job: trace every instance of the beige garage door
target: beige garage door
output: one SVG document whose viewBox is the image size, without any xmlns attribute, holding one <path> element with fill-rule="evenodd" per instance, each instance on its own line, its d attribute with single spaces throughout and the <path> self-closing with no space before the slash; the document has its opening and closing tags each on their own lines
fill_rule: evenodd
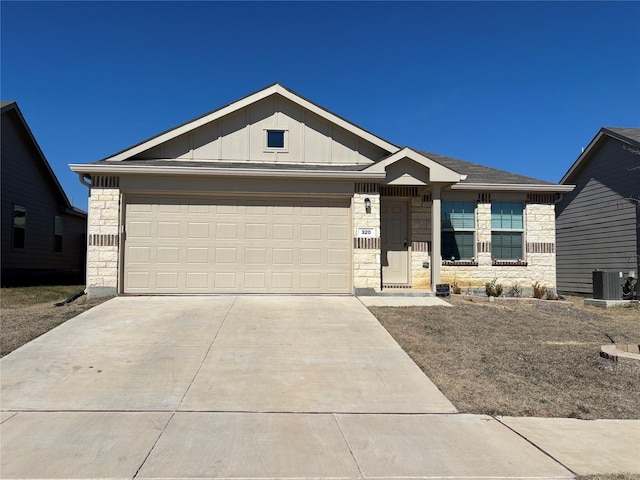
<svg viewBox="0 0 640 480">
<path fill-rule="evenodd" d="M 132 195 L 127 198 L 124 260 L 124 293 L 351 293 L 351 219 L 349 198 L 313 200 L 294 199 L 192 198 L 177 197 L 157 198 Z"/>
</svg>

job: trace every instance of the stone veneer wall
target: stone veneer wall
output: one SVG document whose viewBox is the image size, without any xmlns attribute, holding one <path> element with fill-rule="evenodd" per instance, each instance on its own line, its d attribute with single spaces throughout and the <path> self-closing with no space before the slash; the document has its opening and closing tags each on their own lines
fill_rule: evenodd
<svg viewBox="0 0 640 480">
<path fill-rule="evenodd" d="M 353 258 L 353 285 L 356 292 L 363 289 L 372 290 L 378 293 L 381 289 L 380 240 L 380 197 L 375 184 L 365 184 L 355 191 L 371 190 L 371 193 L 355 193 L 352 200 L 353 230 L 354 243 Z M 363 227 L 376 228 L 376 238 L 369 239 L 357 238 L 357 229 Z M 368 197 L 371 202 L 371 213 L 366 213 L 364 201 Z"/>
<path fill-rule="evenodd" d="M 494 265 L 491 256 L 491 203 L 478 203 L 476 210 L 476 258 L 477 266 L 443 265 L 441 273 L 441 283 L 457 284 L 464 290 L 479 291 L 484 292 L 484 284 L 495 279 L 497 283 L 502 284 L 506 295 L 510 287 L 517 283 L 522 288 L 524 296 L 532 292 L 532 284 L 537 281 L 543 286 L 555 290 L 556 286 L 555 233 L 555 204 L 546 204 L 526 203 L 525 208 L 525 251 L 522 265 Z"/>
<path fill-rule="evenodd" d="M 120 197 L 119 182 L 117 177 L 93 177 L 89 200 L 88 225 L 87 278 L 87 292 L 89 297 L 111 296 L 117 294 L 118 282 L 120 206 Z"/>
<path fill-rule="evenodd" d="M 431 203 L 423 201 L 423 197 L 412 197 L 410 206 L 411 216 L 411 255 L 410 259 L 411 277 L 411 288 L 431 290 L 431 269 L 424 266 L 430 265 L 431 237 Z"/>
</svg>

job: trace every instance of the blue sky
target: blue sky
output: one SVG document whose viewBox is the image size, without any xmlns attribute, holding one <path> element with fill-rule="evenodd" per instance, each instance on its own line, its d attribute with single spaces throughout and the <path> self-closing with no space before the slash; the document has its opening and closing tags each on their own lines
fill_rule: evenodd
<svg viewBox="0 0 640 480">
<path fill-rule="evenodd" d="M 76 206 L 87 209 L 87 191 L 67 165 L 95 161 L 277 82 L 388 141 L 550 181 L 558 181 L 602 126 L 640 127 L 640 2 L 125 2 L 1 2 L 1 99 L 16 100 L 63 187 Z"/>
</svg>

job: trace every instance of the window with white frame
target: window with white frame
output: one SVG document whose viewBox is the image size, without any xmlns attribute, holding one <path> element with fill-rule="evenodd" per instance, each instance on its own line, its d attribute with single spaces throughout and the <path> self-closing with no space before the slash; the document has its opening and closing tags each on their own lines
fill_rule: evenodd
<svg viewBox="0 0 640 480">
<path fill-rule="evenodd" d="M 522 202 L 492 202 L 491 207 L 491 224 L 492 234 L 491 238 L 492 258 L 500 260 L 512 260 L 521 259 L 523 255 L 524 219 L 524 210 Z"/>
<path fill-rule="evenodd" d="M 265 149 L 269 151 L 287 151 L 287 136 L 288 130 L 280 129 L 265 130 Z"/>
<path fill-rule="evenodd" d="M 469 260 L 475 257 L 474 249 L 475 237 L 475 202 L 457 201 L 442 201 L 441 206 L 441 244 L 442 258 L 445 260 Z"/>
</svg>

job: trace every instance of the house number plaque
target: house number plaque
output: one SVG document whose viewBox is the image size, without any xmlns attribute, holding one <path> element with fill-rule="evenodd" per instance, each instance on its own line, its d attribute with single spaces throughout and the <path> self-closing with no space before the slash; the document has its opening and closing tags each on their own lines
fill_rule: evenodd
<svg viewBox="0 0 640 480">
<path fill-rule="evenodd" d="M 367 227 L 365 228 L 358 228 L 357 231 L 357 238 L 376 238 L 376 228 L 374 227 Z"/>
</svg>

